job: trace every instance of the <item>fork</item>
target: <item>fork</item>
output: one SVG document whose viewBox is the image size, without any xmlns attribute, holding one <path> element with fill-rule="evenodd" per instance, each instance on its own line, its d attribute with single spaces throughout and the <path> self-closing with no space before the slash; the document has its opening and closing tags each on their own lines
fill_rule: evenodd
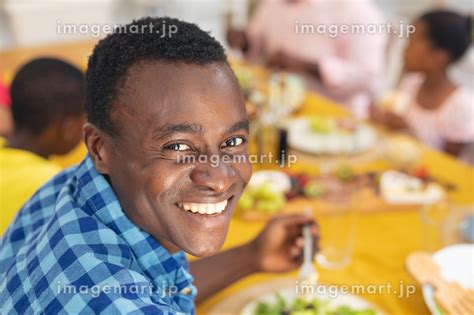
<svg viewBox="0 0 474 315">
<path fill-rule="evenodd" d="M 304 238 L 303 255 L 304 259 L 299 271 L 299 278 L 301 282 L 308 284 L 316 285 L 318 281 L 318 274 L 316 270 L 313 265 L 313 260 L 314 256 L 313 251 L 313 237 L 311 233 L 311 224 L 307 224 L 303 226 L 303 240 Z M 308 214 L 312 213 L 311 209 L 306 208 L 304 212 Z"/>
</svg>

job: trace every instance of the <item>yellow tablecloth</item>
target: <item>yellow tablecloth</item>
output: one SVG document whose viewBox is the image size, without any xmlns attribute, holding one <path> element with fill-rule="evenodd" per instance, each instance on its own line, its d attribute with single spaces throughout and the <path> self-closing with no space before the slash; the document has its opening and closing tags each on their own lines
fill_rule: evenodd
<svg viewBox="0 0 474 315">
<path fill-rule="evenodd" d="M 360 214 L 357 219 L 355 251 L 352 258 L 352 262 L 347 268 L 331 271 L 319 268 L 321 283 L 346 285 L 369 285 L 373 287 L 380 285 L 381 294 L 365 294 L 364 297 L 373 302 L 389 314 L 428 314 L 429 312 L 424 303 L 420 288 L 410 298 L 397 298 L 401 288 L 416 283 L 406 271 L 404 265 L 405 258 L 410 252 L 421 249 L 421 234 L 422 229 L 417 209 L 392 212 L 384 212 L 368 214 Z M 473 191 L 474 169 L 461 163 L 445 154 L 423 147 L 422 163 L 429 169 L 431 174 L 435 177 L 449 181 L 456 185 L 458 189 L 450 195 L 450 200 L 461 203 L 474 203 Z M 281 277 L 296 277 L 296 272 L 284 275 L 258 274 L 246 278 L 232 285 L 198 306 L 197 313 L 204 314 L 216 303 L 253 284 Z M 229 248 L 249 241 L 259 232 L 264 223 L 255 223 L 244 222 L 236 217 L 232 222 L 224 248 Z M 308 97 L 300 114 L 323 113 L 338 115 L 344 115 L 344 109 L 316 95 L 312 94 Z M 387 161 L 379 160 L 371 163 L 370 168 L 378 169 L 390 166 Z M 383 288 L 392 285 L 392 290 L 389 295 Z M 320 218 L 320 225 L 324 228 L 324 218 Z"/>
</svg>

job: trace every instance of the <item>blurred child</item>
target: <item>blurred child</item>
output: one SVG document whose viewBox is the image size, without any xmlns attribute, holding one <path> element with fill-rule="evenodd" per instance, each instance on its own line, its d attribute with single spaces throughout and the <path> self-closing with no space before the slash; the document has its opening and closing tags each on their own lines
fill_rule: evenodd
<svg viewBox="0 0 474 315">
<path fill-rule="evenodd" d="M 400 130 L 406 130 L 430 146 L 447 152 L 459 157 L 468 144 L 474 142 L 474 114 L 473 95 L 472 91 L 464 87 L 458 86 L 447 76 L 448 68 L 462 57 L 471 43 L 472 22 L 470 17 L 464 17 L 451 11 L 435 10 L 427 13 L 418 18 L 414 23 L 416 30 L 411 36 L 404 53 L 405 74 L 400 83 L 399 91 L 404 97 L 405 108 L 393 106 L 373 108 L 372 113 L 373 119 L 393 129 Z"/>
<path fill-rule="evenodd" d="M 59 166 L 47 160 L 51 154 L 65 154 L 76 146 L 81 140 L 82 126 L 85 122 L 84 98 L 83 94 L 84 84 L 83 72 L 73 66 L 60 60 L 51 58 L 40 58 L 32 61 L 23 66 L 15 76 L 11 85 L 11 109 L 13 120 L 13 129 L 7 139 L 6 143 L 0 150 L 0 235 L 2 234 L 24 202 L 46 181 L 61 170 Z"/>
</svg>

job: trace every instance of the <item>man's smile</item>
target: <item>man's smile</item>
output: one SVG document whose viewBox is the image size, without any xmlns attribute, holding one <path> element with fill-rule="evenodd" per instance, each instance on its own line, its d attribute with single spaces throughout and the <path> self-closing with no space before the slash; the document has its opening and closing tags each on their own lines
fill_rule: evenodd
<svg viewBox="0 0 474 315">
<path fill-rule="evenodd" d="M 180 202 L 176 204 L 180 209 L 194 214 L 209 215 L 218 215 L 229 209 L 230 209 L 230 204 L 233 199 L 234 195 L 233 194 L 226 198 L 221 197 L 219 198 L 197 198 L 193 200 L 189 200 L 184 202 Z"/>
<path fill-rule="evenodd" d="M 184 210 L 194 212 L 192 213 L 206 214 L 210 215 L 214 214 L 218 214 L 224 211 L 227 205 L 228 201 L 228 199 L 219 202 L 213 203 L 179 203 L 178 206 Z"/>
<path fill-rule="evenodd" d="M 226 199 L 213 202 L 209 202 L 209 200 L 197 202 L 199 200 L 193 200 L 194 202 L 190 202 L 176 203 L 175 206 L 180 214 L 193 229 L 204 229 L 204 230 L 220 228 L 226 226 L 229 222 L 238 198 L 234 198 L 234 194 L 232 196 Z"/>
</svg>

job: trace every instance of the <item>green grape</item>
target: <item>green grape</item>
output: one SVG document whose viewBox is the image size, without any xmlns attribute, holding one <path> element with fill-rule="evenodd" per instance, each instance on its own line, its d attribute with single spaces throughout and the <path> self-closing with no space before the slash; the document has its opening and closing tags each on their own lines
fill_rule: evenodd
<svg viewBox="0 0 474 315">
<path fill-rule="evenodd" d="M 312 131 L 316 133 L 328 133 L 332 131 L 336 128 L 336 122 L 333 118 L 327 117 L 322 117 L 316 116 L 318 117 L 314 117 L 309 120 L 309 124 Z"/>
<path fill-rule="evenodd" d="M 325 188 L 320 182 L 316 181 L 310 181 L 305 185 L 304 190 L 304 194 L 306 197 L 317 198 L 324 196 L 325 192 Z"/>
<path fill-rule="evenodd" d="M 256 203 L 256 209 L 264 213 L 273 213 L 278 211 L 282 209 L 284 205 L 284 196 L 282 195 L 275 195 L 275 197 L 271 199 L 259 199 Z"/>
<path fill-rule="evenodd" d="M 354 179 L 354 173 L 352 167 L 348 165 L 344 165 L 340 167 L 339 167 L 336 172 L 336 175 L 338 179 L 345 182 L 350 181 Z"/>
<path fill-rule="evenodd" d="M 281 193 L 275 189 L 273 185 L 269 183 L 265 183 L 262 185 L 256 190 L 255 195 L 257 198 L 262 199 L 273 199 Z"/>
<path fill-rule="evenodd" d="M 255 203 L 255 199 L 251 191 L 244 191 L 241 196 L 238 202 L 237 206 L 239 209 L 246 210 L 252 209 Z"/>
</svg>

